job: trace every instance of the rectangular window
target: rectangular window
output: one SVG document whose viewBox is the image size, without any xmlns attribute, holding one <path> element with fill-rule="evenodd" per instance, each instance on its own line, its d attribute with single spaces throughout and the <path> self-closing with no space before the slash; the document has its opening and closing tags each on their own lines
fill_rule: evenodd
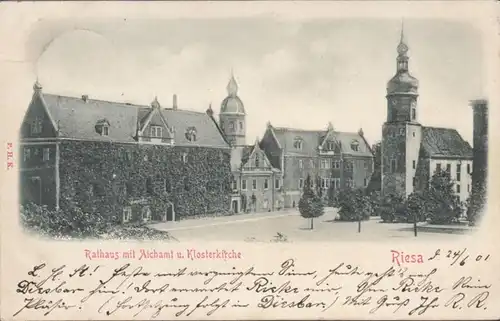
<svg viewBox="0 0 500 321">
<path fill-rule="evenodd" d="M 232 184 L 232 190 L 235 191 L 237 190 L 237 183 L 236 179 L 233 179 Z"/>
<path fill-rule="evenodd" d="M 129 222 L 132 218 L 132 211 L 131 207 L 124 207 L 123 209 L 123 213 L 122 220 L 124 223 Z"/>
<path fill-rule="evenodd" d="M 108 136 L 109 132 L 109 127 L 107 126 L 103 126 L 102 131 L 102 136 Z"/>
<path fill-rule="evenodd" d="M 416 185 L 416 177 L 413 177 L 412 182 L 412 186 L 415 187 Z"/>
<path fill-rule="evenodd" d="M 458 184 L 457 183 L 456 190 L 457 188 L 457 193 L 460 193 L 461 189 L 461 186 Z"/>
<path fill-rule="evenodd" d="M 390 172 L 394 172 L 392 173 L 396 172 L 396 168 L 397 162 L 396 164 L 396 159 L 391 159 L 390 164 Z"/>
<path fill-rule="evenodd" d="M 279 189 L 280 187 L 280 179 L 275 179 L 275 189 Z"/>
<path fill-rule="evenodd" d="M 412 164 L 413 169 L 416 169 L 416 161 L 414 160 L 413 159 Z"/>
<path fill-rule="evenodd" d="M 151 219 L 151 211 L 149 207 L 150 206 L 145 206 L 144 208 L 143 206 L 142 213 L 142 220 L 145 221 L 150 221 Z"/>
<path fill-rule="evenodd" d="M 267 177 L 264 181 L 264 189 L 266 189 L 266 191 L 269 187 L 269 183 Z"/>
<path fill-rule="evenodd" d="M 471 185 L 467 184 L 467 192 L 470 192 L 470 186 Z"/>
<path fill-rule="evenodd" d="M 35 118 L 31 124 L 31 134 L 40 134 L 42 131 L 42 119 L 39 117 L 35 117 Z"/>
<path fill-rule="evenodd" d="M 312 160 L 310 160 L 310 168 L 314 168 L 314 161 Z"/>
<path fill-rule="evenodd" d="M 367 184 L 367 180 L 365 177 L 364 181 L 364 185 L 366 188 Z"/>
<path fill-rule="evenodd" d="M 242 185 L 241 189 L 243 190 L 247 190 L 247 180 L 245 179 L 244 178 L 241 182 L 241 187 Z"/>
<path fill-rule="evenodd" d="M 401 135 L 405 135 L 405 128 L 400 128 L 399 131 L 400 136 Z"/>
<path fill-rule="evenodd" d="M 24 161 L 26 161 L 30 159 L 31 153 L 31 152 L 30 148 L 24 148 Z"/>
<path fill-rule="evenodd" d="M 438 163 L 436 165 L 436 171 L 441 171 L 441 165 L 442 164 Z"/>
<path fill-rule="evenodd" d="M 162 136 L 162 127 L 158 126 L 151 126 L 151 137 L 157 138 L 161 138 Z"/>
<path fill-rule="evenodd" d="M 302 160 L 298 160 L 299 168 L 302 169 L 303 167 L 303 161 Z"/>
<path fill-rule="evenodd" d="M 456 174 L 456 179 L 457 181 L 461 181 L 461 174 L 462 173 L 458 172 Z"/>
<path fill-rule="evenodd" d="M 471 168 L 470 164 L 467 164 L 467 173 L 470 174 L 471 172 Z"/>
<path fill-rule="evenodd" d="M 446 170 L 449 174 L 451 171 L 451 164 L 447 164 L 446 166 Z"/>
<path fill-rule="evenodd" d="M 50 152 L 49 148 L 43 148 L 43 161 L 48 161 L 50 157 Z"/>
<path fill-rule="evenodd" d="M 411 113 L 411 119 L 414 120 L 416 119 L 416 109 L 414 108 L 412 108 Z"/>
<path fill-rule="evenodd" d="M 369 161 L 364 161 L 364 169 L 367 170 L 369 169 Z"/>
<path fill-rule="evenodd" d="M 255 178 L 252 182 L 252 189 L 255 190 L 257 189 L 257 181 Z"/>
<path fill-rule="evenodd" d="M 299 180 L 299 189 L 303 189 L 304 183 L 304 181 L 301 177 Z"/>
</svg>

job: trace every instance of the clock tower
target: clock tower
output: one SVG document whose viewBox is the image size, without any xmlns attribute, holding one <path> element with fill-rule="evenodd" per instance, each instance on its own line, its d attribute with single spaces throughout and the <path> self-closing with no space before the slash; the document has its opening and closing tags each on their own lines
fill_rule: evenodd
<svg viewBox="0 0 500 321">
<path fill-rule="evenodd" d="M 412 193 L 416 182 L 415 178 L 418 162 L 422 131 L 418 120 L 417 103 L 419 82 L 409 72 L 409 64 L 408 47 L 405 40 L 403 27 L 402 29 L 400 41 L 397 47 L 396 74 L 387 84 L 387 117 L 382 129 L 382 160 L 381 164 L 382 182 L 382 195 L 399 194 L 405 197 Z"/>
</svg>

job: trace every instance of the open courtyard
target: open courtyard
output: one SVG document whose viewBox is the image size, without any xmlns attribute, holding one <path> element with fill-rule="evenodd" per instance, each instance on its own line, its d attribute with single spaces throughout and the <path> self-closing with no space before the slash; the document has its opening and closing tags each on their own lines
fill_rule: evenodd
<svg viewBox="0 0 500 321">
<path fill-rule="evenodd" d="M 277 212 L 244 214 L 225 217 L 187 220 L 178 222 L 157 223 L 150 226 L 155 229 L 168 232 L 171 236 L 179 241 L 219 241 L 280 242 L 325 241 L 367 241 L 394 242 L 400 239 L 412 239 L 424 241 L 444 241 L 456 239 L 464 235 L 465 229 L 446 227 L 433 227 L 424 223 L 419 223 L 417 237 L 414 237 L 413 224 L 403 223 L 381 223 L 380 217 L 374 217 L 361 223 L 361 231 L 358 233 L 358 223 L 336 221 L 337 209 L 326 207 L 324 216 L 314 219 L 314 228 L 310 230 L 310 220 L 302 218 L 297 209 L 289 209 Z"/>
</svg>

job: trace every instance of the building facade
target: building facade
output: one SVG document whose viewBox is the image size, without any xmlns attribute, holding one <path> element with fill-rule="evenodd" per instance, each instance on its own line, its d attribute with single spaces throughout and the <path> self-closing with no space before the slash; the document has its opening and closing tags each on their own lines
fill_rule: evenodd
<svg viewBox="0 0 500 321">
<path fill-rule="evenodd" d="M 231 186 L 230 147 L 208 114 L 178 109 L 176 96 L 171 107 L 163 109 L 156 98 L 149 106 L 93 100 L 84 95 L 80 98 L 61 96 L 43 93 L 41 85 L 37 82 L 34 87 L 34 93 L 21 128 L 21 152 L 23 156 L 20 167 L 21 203 L 32 202 L 63 210 L 76 206 L 88 213 L 100 213 L 104 218 L 114 222 L 161 220 L 165 221 L 178 220 L 184 217 L 229 212 L 231 197 Z"/>
<path fill-rule="evenodd" d="M 285 208 L 297 207 L 308 174 L 325 197 L 330 186 L 335 190 L 347 187 L 355 188 L 367 186 L 373 173 L 373 155 L 361 129 L 358 133 L 352 133 L 335 131 L 331 124 L 324 130 L 313 131 L 278 127 L 274 127 L 269 123 L 261 143 L 261 147 L 266 153 L 272 165 L 283 173 L 283 184 L 282 189 Z"/>
<path fill-rule="evenodd" d="M 455 192 L 461 201 L 466 201 L 470 193 L 471 185 L 472 150 L 470 146 L 455 129 L 430 127 L 423 126 L 418 119 L 418 113 L 419 81 L 409 73 L 409 63 L 408 48 L 402 30 L 400 42 L 397 48 L 396 75 L 387 83 L 387 118 L 382 128 L 381 163 L 382 195 L 397 194 L 407 197 L 415 190 L 427 188 L 430 179 L 436 170 L 448 170 L 455 183 Z"/>
<path fill-rule="evenodd" d="M 231 209 L 233 213 L 248 212 L 265 212 L 279 210 L 283 208 L 283 199 L 281 191 L 282 179 L 282 175 L 280 170 L 272 165 L 265 152 L 260 148 L 258 138 L 253 145 L 246 145 L 246 112 L 243 102 L 238 95 L 239 86 L 234 76 L 232 74 L 227 87 L 228 96 L 221 103 L 218 126 L 224 136 L 231 146 L 231 168 L 233 177 L 232 182 Z M 211 110 L 212 120 L 217 123 Z"/>
</svg>

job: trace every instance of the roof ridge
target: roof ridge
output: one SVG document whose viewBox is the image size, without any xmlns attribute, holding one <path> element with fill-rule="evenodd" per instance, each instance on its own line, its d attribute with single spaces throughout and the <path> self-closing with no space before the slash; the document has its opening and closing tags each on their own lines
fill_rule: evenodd
<svg viewBox="0 0 500 321">
<path fill-rule="evenodd" d="M 126 102 L 115 101 L 99 99 L 96 99 L 88 97 L 86 101 L 102 102 L 112 104 L 118 104 L 126 106 L 130 106 L 144 108 L 151 108 L 150 106 L 146 105 L 142 105 L 134 103 Z M 44 96 L 51 96 L 59 98 L 66 98 L 78 100 L 82 100 L 82 97 L 69 96 L 50 93 L 43 93 Z"/>
<path fill-rule="evenodd" d="M 459 131 L 455 128 L 446 127 L 430 126 L 422 126 L 423 128 L 436 129 L 443 129 L 457 131 L 457 132 Z"/>
</svg>

